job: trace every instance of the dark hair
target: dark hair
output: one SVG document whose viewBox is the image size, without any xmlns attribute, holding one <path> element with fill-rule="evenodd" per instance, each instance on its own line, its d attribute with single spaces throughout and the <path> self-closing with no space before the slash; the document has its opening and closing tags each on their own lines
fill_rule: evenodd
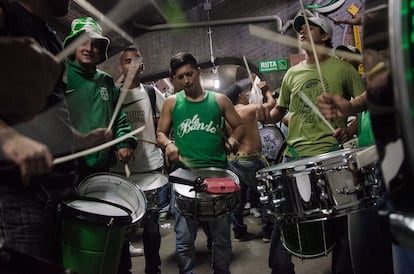
<svg viewBox="0 0 414 274">
<path fill-rule="evenodd" d="M 232 101 L 233 105 L 237 104 L 238 98 L 240 93 L 244 92 L 243 91 L 242 87 L 238 85 L 232 85 L 226 89 L 223 93 L 225 95 Z"/>
<path fill-rule="evenodd" d="M 137 52 L 138 55 L 142 57 L 142 56 L 138 48 L 134 46 L 130 45 L 132 46 L 127 46 L 127 47 L 123 49 L 120 55 L 120 60 L 124 54 L 124 53 L 129 52 Z"/>
<path fill-rule="evenodd" d="M 179 68 L 185 65 L 189 64 L 192 68 L 197 69 L 198 67 L 197 61 L 196 60 L 192 54 L 183 52 L 179 52 L 173 56 L 170 61 L 170 72 L 171 76 L 174 76 L 178 68 Z"/>
</svg>

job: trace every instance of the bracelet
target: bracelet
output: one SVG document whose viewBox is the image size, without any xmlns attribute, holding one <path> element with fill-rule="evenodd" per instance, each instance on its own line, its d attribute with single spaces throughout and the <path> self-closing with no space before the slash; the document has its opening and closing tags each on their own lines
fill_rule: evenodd
<svg viewBox="0 0 414 274">
<path fill-rule="evenodd" d="M 172 140 L 170 140 L 162 147 L 164 147 L 164 151 L 168 145 L 176 143 Z"/>
</svg>

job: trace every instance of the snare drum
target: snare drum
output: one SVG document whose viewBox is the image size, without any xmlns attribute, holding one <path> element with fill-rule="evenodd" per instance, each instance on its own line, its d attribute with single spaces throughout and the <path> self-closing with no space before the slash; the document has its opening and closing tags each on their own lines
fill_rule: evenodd
<svg viewBox="0 0 414 274">
<path fill-rule="evenodd" d="M 280 129 L 275 125 L 267 124 L 259 129 L 259 133 L 261 138 L 262 146 L 262 153 L 269 162 L 274 163 L 279 163 L 284 149 L 286 145 L 284 136 Z"/>
<path fill-rule="evenodd" d="M 147 210 L 159 210 L 165 207 L 169 204 L 170 198 L 170 192 L 168 186 L 169 181 L 167 176 L 159 172 L 150 172 L 146 173 L 139 173 L 131 174 L 129 180 L 133 183 L 137 185 L 144 191 L 147 201 Z"/>
<path fill-rule="evenodd" d="M 131 212 L 125 208 L 115 204 L 97 199 L 81 197 L 79 199 L 62 202 L 59 206 L 59 233 L 61 241 L 61 246 L 63 266 L 80 274 L 110 274 L 117 273 L 120 256 L 126 230 L 126 227 L 132 222 Z"/>
<path fill-rule="evenodd" d="M 147 206 L 147 202 L 145 194 L 139 186 L 130 182 L 127 178 L 111 173 L 97 173 L 85 178 L 79 185 L 78 188 L 80 195 L 99 199 L 125 207 L 131 211 L 132 224 L 135 224 L 142 219 L 146 212 Z"/>
<path fill-rule="evenodd" d="M 174 183 L 173 187 L 175 195 L 175 205 L 182 215 L 190 218 L 197 219 L 202 221 L 215 219 L 222 215 L 230 213 L 237 205 L 240 201 L 240 192 L 238 191 L 233 193 L 217 194 L 212 194 L 204 192 L 194 192 L 192 186 L 182 184 Z M 238 186 L 240 183 L 238 176 L 230 170 L 217 168 L 201 168 L 192 170 L 195 176 L 198 176 L 202 178 L 231 178 Z"/>
<path fill-rule="evenodd" d="M 357 165 L 356 153 L 362 151 L 362 147 L 357 149 L 346 149 L 281 164 L 263 169 L 258 172 L 258 189 L 261 194 L 261 202 L 279 219 L 284 219 L 289 222 L 300 222 L 322 220 L 347 214 L 377 204 L 380 200 L 382 188 L 382 181 L 377 177 L 378 172 L 375 160 L 363 167 Z"/>
</svg>

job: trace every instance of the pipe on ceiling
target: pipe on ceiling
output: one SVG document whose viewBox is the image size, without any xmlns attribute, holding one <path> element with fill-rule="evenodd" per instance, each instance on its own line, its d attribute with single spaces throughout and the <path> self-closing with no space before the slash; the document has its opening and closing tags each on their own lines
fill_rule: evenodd
<svg viewBox="0 0 414 274">
<path fill-rule="evenodd" d="M 250 17 L 229 19 L 217 20 L 206 21 L 194 22 L 189 22 L 166 24 L 160 24 L 152 26 L 149 26 L 138 23 L 135 21 L 133 21 L 133 26 L 137 28 L 142 29 L 146 31 L 155 31 L 176 29 L 191 28 L 195 28 L 213 26 L 215 26 L 241 24 L 258 23 L 275 21 L 277 24 L 277 31 L 281 32 L 282 28 L 282 20 L 279 16 L 273 15 L 266 16 Z"/>
</svg>

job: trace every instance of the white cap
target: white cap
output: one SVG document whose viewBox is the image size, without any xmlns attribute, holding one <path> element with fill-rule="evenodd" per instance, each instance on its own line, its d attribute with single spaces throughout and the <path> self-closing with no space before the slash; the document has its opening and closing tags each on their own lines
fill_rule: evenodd
<svg viewBox="0 0 414 274">
<path fill-rule="evenodd" d="M 310 23 L 320 27 L 325 33 L 327 33 L 329 38 L 332 38 L 333 31 L 331 25 L 325 20 L 319 17 L 310 17 L 306 19 L 310 22 L 308 23 Z M 295 17 L 293 26 L 296 32 L 300 33 L 301 27 L 305 24 L 305 20 L 304 16 L 300 15 L 296 17 Z"/>
</svg>

